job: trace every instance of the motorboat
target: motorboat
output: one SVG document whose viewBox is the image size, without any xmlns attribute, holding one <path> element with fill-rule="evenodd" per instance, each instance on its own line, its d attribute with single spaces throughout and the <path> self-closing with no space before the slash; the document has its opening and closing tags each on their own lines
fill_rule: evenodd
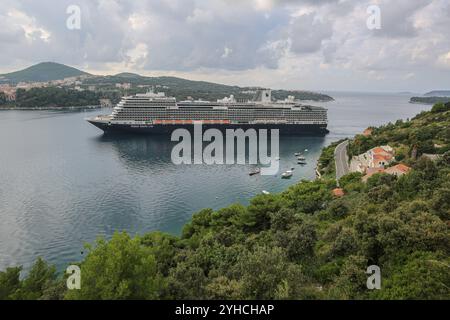
<svg viewBox="0 0 450 320">
<path fill-rule="evenodd" d="M 289 170 L 281 174 L 282 179 L 288 179 L 292 177 L 293 173 L 293 171 Z"/>
</svg>

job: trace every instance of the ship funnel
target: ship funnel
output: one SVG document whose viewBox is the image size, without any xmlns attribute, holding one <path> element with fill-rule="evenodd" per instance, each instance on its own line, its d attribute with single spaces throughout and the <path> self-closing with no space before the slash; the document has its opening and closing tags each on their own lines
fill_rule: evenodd
<svg viewBox="0 0 450 320">
<path fill-rule="evenodd" d="M 264 103 L 270 103 L 272 102 L 272 98 L 271 91 L 270 89 L 263 89 L 265 90 L 261 90 L 261 102 Z"/>
</svg>

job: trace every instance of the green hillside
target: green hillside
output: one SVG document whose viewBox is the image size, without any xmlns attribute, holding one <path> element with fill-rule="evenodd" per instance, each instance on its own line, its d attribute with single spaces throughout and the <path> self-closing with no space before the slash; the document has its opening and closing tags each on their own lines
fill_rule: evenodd
<svg viewBox="0 0 450 320">
<path fill-rule="evenodd" d="M 351 143 L 352 151 L 364 151 L 376 144 L 391 144 L 398 148 L 422 145 L 435 147 L 442 157 L 434 162 L 419 154 L 431 150 L 418 148 L 417 157 L 403 156 L 413 170 L 401 177 L 379 174 L 362 183 L 360 174 L 350 174 L 339 180 L 346 193 L 342 198 L 334 198 L 331 192 L 336 183 L 332 178 L 298 183 L 280 194 L 260 195 L 253 198 L 248 206 L 237 204 L 218 210 L 205 209 L 194 215 L 179 237 L 158 232 L 132 237 L 125 233 L 116 233 L 109 241 L 101 239 L 87 247 L 87 255 L 79 264 L 82 271 L 81 290 L 67 291 L 64 278 L 57 275 L 54 268 L 42 260 L 37 261 L 27 276 L 20 278 L 21 268 L 10 268 L 0 273 L 0 299 L 450 299 L 450 145 L 450 105 L 438 104 L 431 111 L 422 113 L 410 121 L 387 125 L 375 129 L 366 142 L 358 135 Z M 368 290 L 366 268 L 375 264 L 381 268 L 381 290 Z"/>
<path fill-rule="evenodd" d="M 61 64 L 52 62 L 44 62 L 32 66 L 22 70 L 6 74 L 0 75 L 0 82 L 16 83 L 21 82 L 43 82 L 55 80 L 60 80 L 65 78 L 79 76 L 84 75 L 88 75 L 88 73 L 78 70 L 78 69 Z"/>
<path fill-rule="evenodd" d="M 147 77 L 129 73 L 123 73 L 112 76 L 95 77 L 85 80 L 83 84 L 90 85 L 96 85 L 108 88 L 108 86 L 112 87 L 118 83 L 130 83 L 133 87 L 140 85 L 155 86 L 157 91 L 163 91 L 168 95 L 175 97 L 179 100 L 184 100 L 188 97 L 213 101 L 232 95 L 239 99 L 250 99 L 254 98 L 254 94 L 246 93 L 246 91 L 253 91 L 259 88 L 233 86 L 203 81 L 197 81 L 168 76 L 154 77 Z M 297 99 L 302 100 L 325 101 L 330 101 L 334 99 L 328 95 L 315 92 L 298 90 L 294 91 L 286 90 L 274 90 L 272 93 L 274 99 L 285 99 L 289 95 L 293 95 Z M 129 94 L 141 92 L 145 92 L 145 89 L 138 89 L 134 88 L 126 92 Z"/>
<path fill-rule="evenodd" d="M 100 103 L 100 99 L 109 99 L 115 102 L 119 101 L 120 95 L 116 92 L 96 92 L 87 90 L 82 92 L 75 90 L 53 87 L 46 88 L 33 88 L 27 91 L 22 89 L 17 90 L 16 97 L 13 107 L 17 109 L 41 109 L 66 108 L 90 106 L 98 106 Z M 12 105 L 5 102 L 4 106 L 12 109 Z M 0 94 L 0 110 L 2 107 L 2 99 Z"/>
<path fill-rule="evenodd" d="M 348 148 L 350 155 L 355 155 L 360 154 L 376 146 L 388 144 L 394 148 L 397 160 L 414 163 L 415 159 L 410 159 L 414 149 L 417 158 L 424 153 L 431 154 L 444 154 L 450 150 L 450 118 L 449 116 L 450 102 L 445 104 L 441 103 L 435 104 L 430 112 L 424 112 L 416 116 L 410 121 L 406 121 L 398 120 L 395 124 L 391 123 L 374 129 L 372 135 L 367 137 L 362 135 L 357 135 Z"/>
<path fill-rule="evenodd" d="M 97 86 L 99 91 L 118 91 L 115 85 L 121 83 L 132 83 L 132 88 L 127 90 L 126 94 L 142 93 L 149 89 L 137 86 L 155 86 L 157 91 L 164 91 L 169 95 L 175 97 L 179 100 L 184 100 L 189 97 L 196 99 L 201 99 L 214 101 L 222 98 L 226 96 L 233 95 L 237 98 L 248 99 L 253 99 L 253 94 L 244 92 L 257 89 L 256 88 L 242 87 L 226 85 L 202 81 L 196 81 L 174 77 L 165 76 L 159 77 L 148 77 L 133 73 L 125 72 L 110 76 L 95 76 L 82 80 L 82 86 L 86 89 L 91 85 Z M 7 83 L 16 84 L 19 82 L 44 82 L 89 74 L 80 70 L 61 64 L 50 62 L 44 62 L 16 72 L 0 75 L 0 83 Z M 292 95 L 301 100 L 328 101 L 333 100 L 333 98 L 325 94 L 307 91 L 274 90 L 273 95 L 274 99 L 285 99 L 288 95 Z M 48 104 L 58 104 L 58 101 L 48 101 Z"/>
</svg>

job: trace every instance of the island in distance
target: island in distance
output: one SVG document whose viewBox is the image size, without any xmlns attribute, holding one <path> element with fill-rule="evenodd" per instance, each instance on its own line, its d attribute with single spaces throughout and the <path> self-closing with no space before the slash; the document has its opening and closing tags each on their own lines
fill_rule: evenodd
<svg viewBox="0 0 450 320">
<path fill-rule="evenodd" d="M 413 103 L 423 103 L 427 104 L 444 103 L 450 102 L 450 90 L 434 90 L 424 94 L 423 96 L 415 96 L 410 98 L 410 102 Z"/>
<path fill-rule="evenodd" d="M 169 76 L 155 77 L 142 76 L 134 73 L 122 73 L 106 76 L 90 74 L 81 70 L 61 64 L 52 62 L 43 62 L 22 70 L 6 74 L 0 75 L 0 108 L 13 109 L 45 109 L 96 106 L 104 103 L 112 105 L 118 102 L 123 95 L 130 95 L 147 92 L 152 87 L 158 92 L 163 91 L 178 100 L 195 99 L 201 99 L 213 101 L 232 95 L 237 99 L 252 99 L 257 91 L 262 88 L 256 87 L 243 87 L 226 85 L 202 81 L 196 81 Z M 315 92 L 299 90 L 272 90 L 273 99 L 281 100 L 293 96 L 296 100 L 321 101 L 329 101 L 334 100 L 330 95 Z"/>
</svg>

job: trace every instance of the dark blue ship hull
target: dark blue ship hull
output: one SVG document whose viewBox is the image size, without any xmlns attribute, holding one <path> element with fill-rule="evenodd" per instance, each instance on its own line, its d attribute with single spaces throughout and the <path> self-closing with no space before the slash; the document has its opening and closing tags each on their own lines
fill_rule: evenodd
<svg viewBox="0 0 450 320">
<path fill-rule="evenodd" d="M 327 129 L 326 125 L 310 124 L 203 124 L 202 127 L 203 131 L 213 128 L 223 131 L 227 129 L 241 129 L 245 130 L 249 129 L 253 129 L 257 130 L 262 129 L 279 129 L 280 135 L 325 135 L 330 132 Z M 172 124 L 143 125 L 113 124 L 91 120 L 87 120 L 92 124 L 104 131 L 105 133 L 116 132 L 127 132 L 147 134 L 158 134 L 162 135 L 166 134 L 170 134 L 175 130 L 181 128 L 193 131 L 194 125 L 190 124 L 178 124 L 170 125 Z"/>
</svg>

